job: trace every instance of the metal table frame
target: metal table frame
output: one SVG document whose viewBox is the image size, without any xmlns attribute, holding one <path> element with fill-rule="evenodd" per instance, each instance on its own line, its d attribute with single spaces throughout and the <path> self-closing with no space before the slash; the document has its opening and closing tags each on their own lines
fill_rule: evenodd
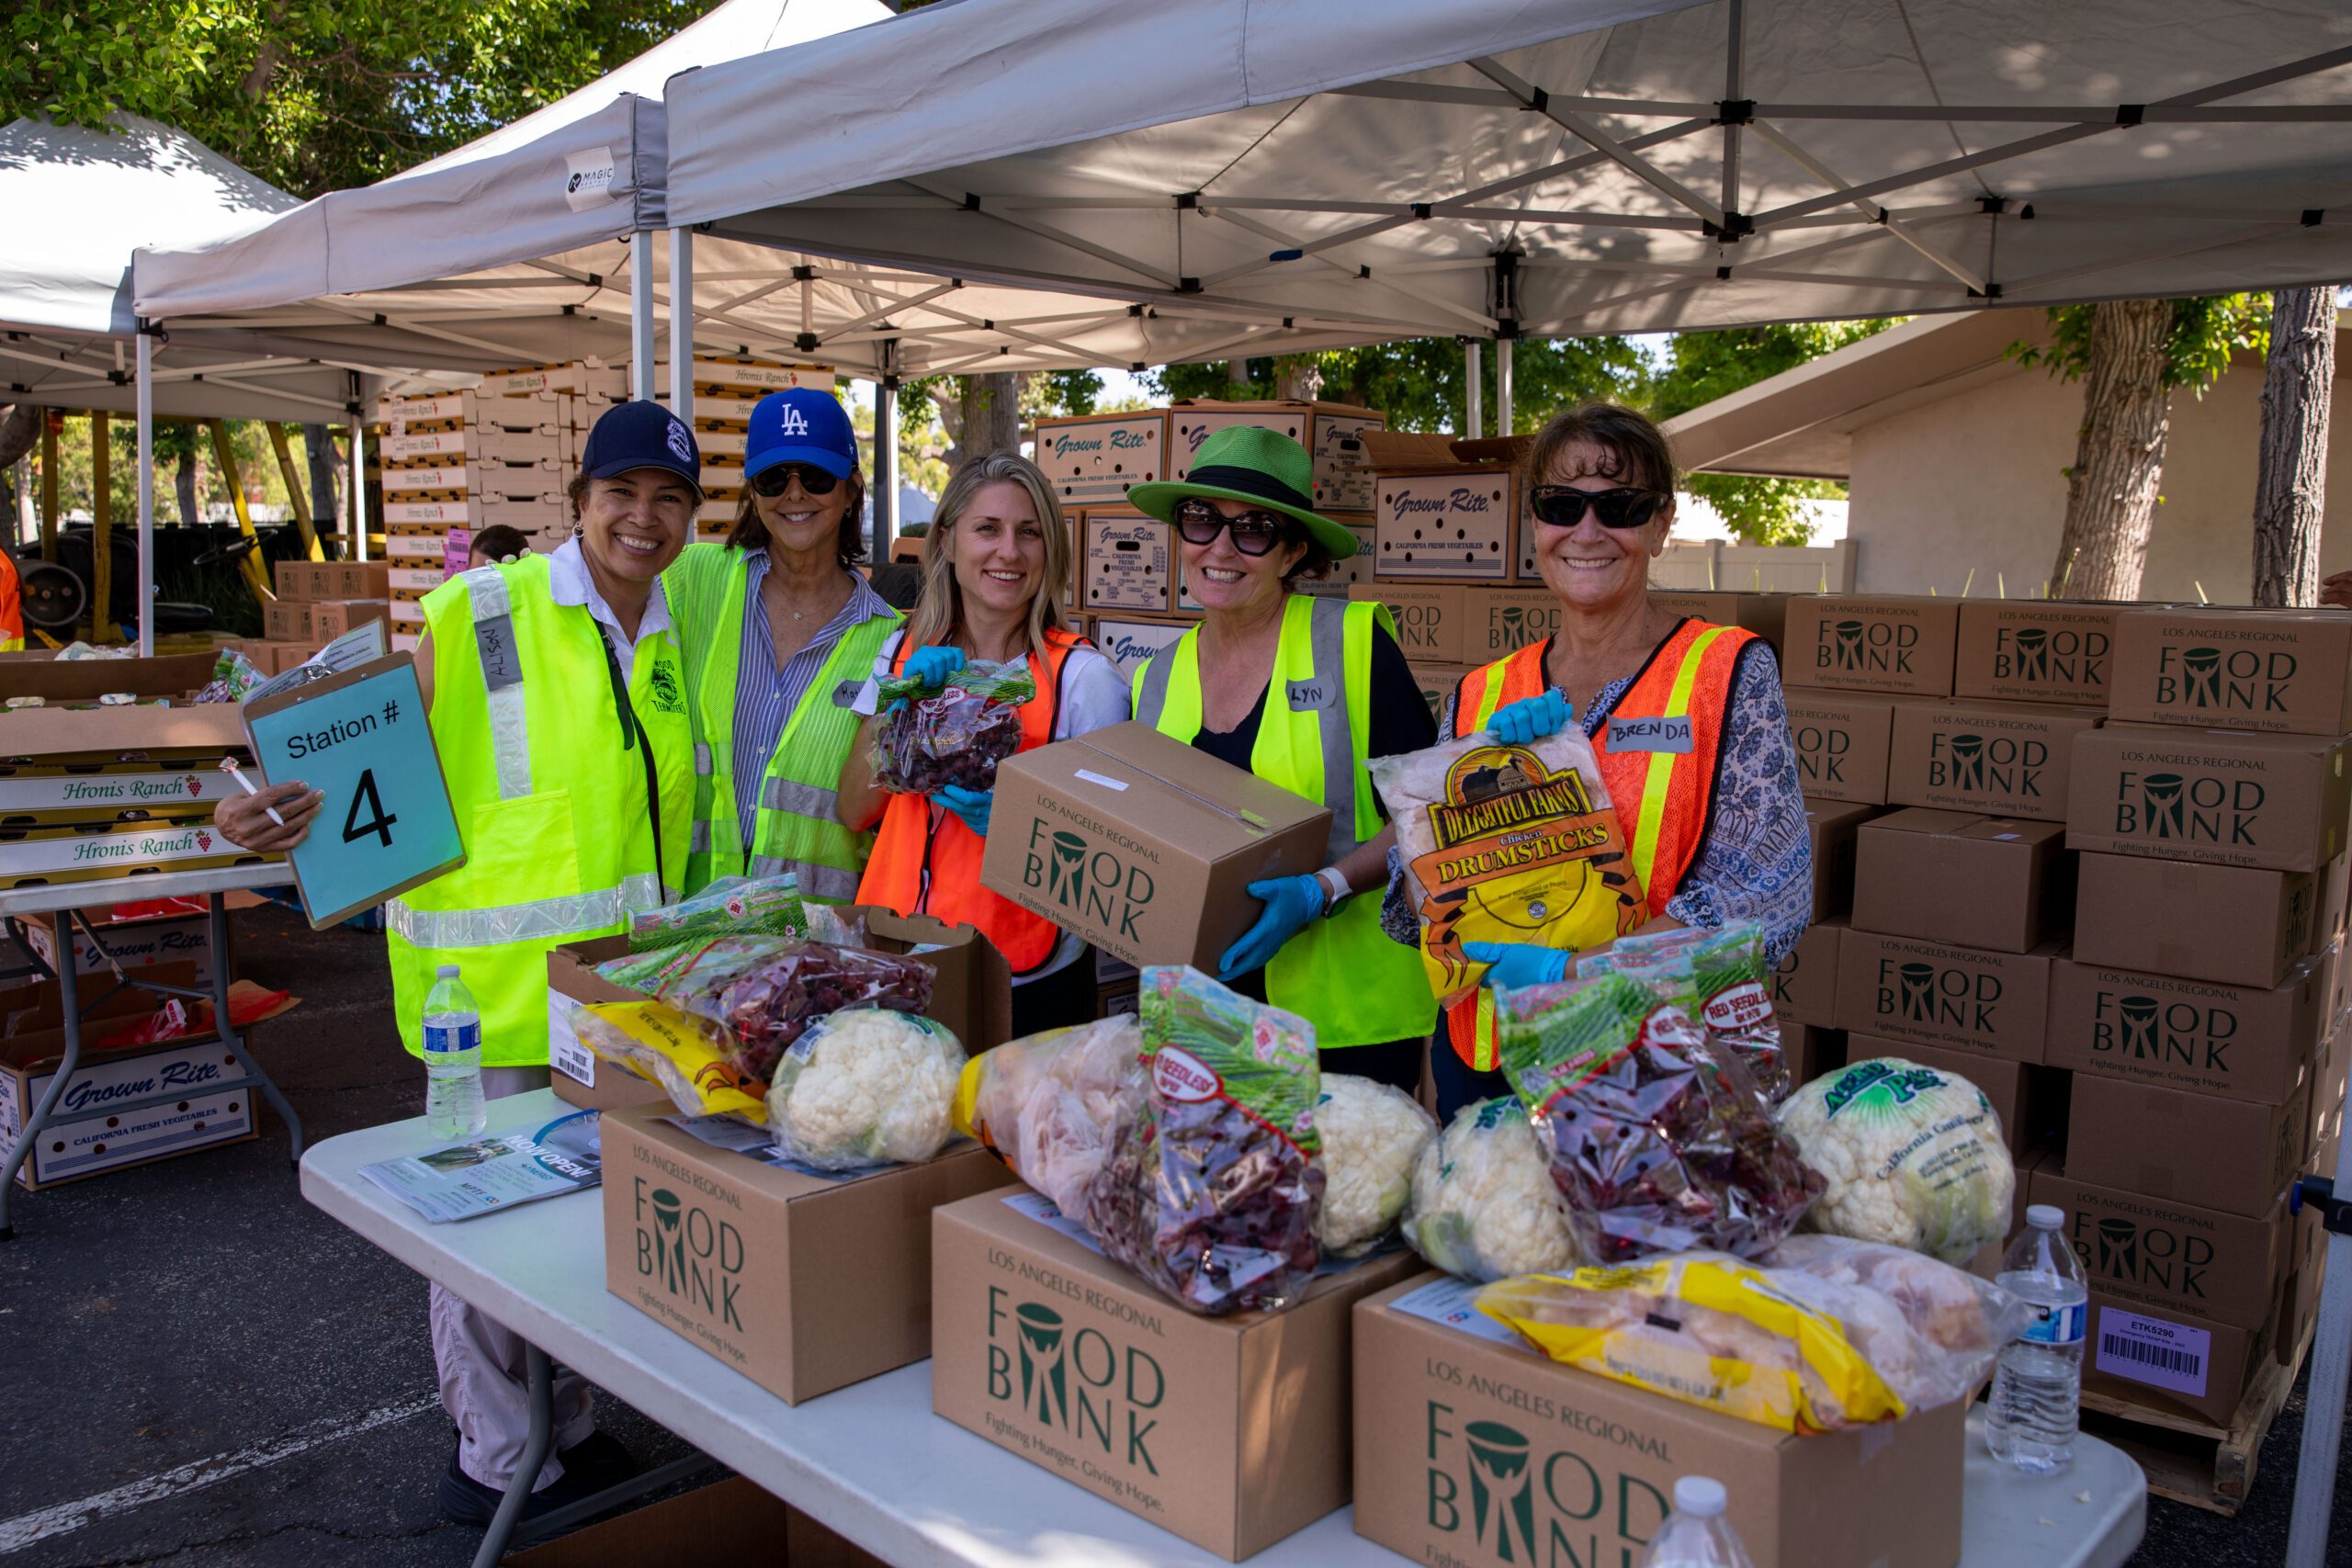
<svg viewBox="0 0 2352 1568">
<path fill-rule="evenodd" d="M 0 1165 L 0 1243 L 15 1238 L 9 1210 L 18 1171 L 28 1159 L 40 1134 L 52 1129 L 186 1099 L 184 1090 L 164 1091 L 85 1111 L 57 1115 L 54 1109 L 81 1064 L 85 1015 L 129 985 L 211 1004 L 220 1039 L 233 1055 L 243 1076 L 206 1089 L 207 1093 L 258 1089 L 287 1125 L 291 1142 L 289 1159 L 298 1168 L 305 1146 L 300 1120 L 277 1087 L 253 1057 L 241 1033 L 229 1028 L 229 929 L 226 893 L 284 884 L 288 874 L 283 863 L 270 863 L 0 890 L 0 924 L 28 962 L 0 974 L 0 979 L 30 975 L 58 981 L 65 1046 L 54 1074 Z M 72 956 L 76 926 L 104 953 L 107 951 L 100 928 L 89 919 L 86 910 L 128 901 L 201 896 L 207 898 L 212 946 L 208 983 L 193 988 L 135 979 L 116 964 L 112 983 L 86 1005 L 81 999 L 81 978 Z M 34 952 L 24 931 L 22 917 L 40 913 L 57 914 L 55 951 L 62 961 L 52 967 Z"/>
</svg>

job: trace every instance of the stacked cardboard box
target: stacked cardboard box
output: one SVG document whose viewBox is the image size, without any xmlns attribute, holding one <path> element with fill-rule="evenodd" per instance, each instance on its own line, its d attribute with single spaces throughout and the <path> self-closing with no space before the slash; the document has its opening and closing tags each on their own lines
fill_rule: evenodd
<svg viewBox="0 0 2352 1568">
<path fill-rule="evenodd" d="M 745 355 L 696 355 L 692 361 L 694 388 L 691 418 L 702 462 L 703 503 L 696 517 L 696 536 L 707 539 L 723 538 L 736 518 L 743 493 L 743 470 L 751 412 L 762 396 L 799 387 L 834 392 L 838 377 L 831 367 L 766 360 Z M 656 366 L 657 400 L 668 403 L 671 367 L 666 359 Z"/>
<path fill-rule="evenodd" d="M 326 642 L 370 620 L 388 620 L 391 575 L 385 562 L 289 560 L 275 563 L 274 599 L 263 605 L 264 638 L 242 644 L 243 655 L 266 674 L 275 674 L 302 662 Z"/>
</svg>

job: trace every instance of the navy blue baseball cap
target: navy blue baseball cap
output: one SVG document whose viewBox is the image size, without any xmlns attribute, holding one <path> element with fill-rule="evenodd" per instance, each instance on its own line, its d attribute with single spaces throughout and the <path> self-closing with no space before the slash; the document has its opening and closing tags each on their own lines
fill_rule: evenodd
<svg viewBox="0 0 2352 1568">
<path fill-rule="evenodd" d="M 678 474 L 694 486 L 698 498 L 701 492 L 701 461 L 697 444 L 690 428 L 663 406 L 650 400 L 634 400 L 611 407 L 594 423 L 581 455 L 582 471 L 590 479 L 611 479 L 637 469 L 656 468 Z"/>
<path fill-rule="evenodd" d="M 811 464 L 841 479 L 858 467 L 858 446 L 849 415 L 831 392 L 798 388 L 771 393 L 758 400 L 750 416 L 744 472 L 747 479 L 776 465 L 796 462 Z"/>
</svg>

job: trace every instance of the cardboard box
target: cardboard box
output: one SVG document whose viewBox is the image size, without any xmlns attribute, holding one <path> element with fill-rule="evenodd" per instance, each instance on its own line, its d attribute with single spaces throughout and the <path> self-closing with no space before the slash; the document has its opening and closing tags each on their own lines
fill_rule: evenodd
<svg viewBox="0 0 2352 1568">
<path fill-rule="evenodd" d="M 1834 1025 L 1851 1033 L 1944 1047 L 1964 1055 L 1985 1055 L 2030 1064 L 2043 1061 L 2052 964 L 2064 943 L 2053 942 L 2021 955 L 1847 929 L 1840 935 Z"/>
<path fill-rule="evenodd" d="M 1848 1035 L 1846 1065 L 1884 1056 L 1903 1059 L 1973 1084 L 1999 1115 L 2006 1143 L 2014 1158 L 2020 1158 L 2041 1143 L 2043 1134 L 2063 1131 L 2066 1125 L 2064 1096 L 2054 1091 L 2061 1074 L 2019 1062 L 1889 1039 Z"/>
<path fill-rule="evenodd" d="M 1354 1329 L 1356 1532 L 1419 1562 L 1451 1568 L 1634 1564 L 1665 1517 L 1677 1477 L 1702 1473 L 1725 1484 L 1729 1521 L 1757 1568 L 1951 1568 L 1960 1559 L 1966 1401 L 1956 1401 L 1896 1423 L 1804 1437 L 1726 1416 L 1555 1363 L 1532 1351 L 1468 1304 L 1477 1286 L 1427 1273 L 1359 1304 Z"/>
<path fill-rule="evenodd" d="M 1959 603 L 1953 692 L 1959 697 L 2106 706 L 2115 623 L 2124 605 L 2089 602 L 1966 599 Z"/>
<path fill-rule="evenodd" d="M 390 606 L 388 599 L 341 599 L 319 601 L 311 606 L 313 635 L 322 645 L 371 622 L 385 622 L 389 630 Z"/>
<path fill-rule="evenodd" d="M 91 760 L 49 764 L 19 764 L 0 759 L 0 826 L 23 827 L 135 819 L 209 819 L 217 802 L 238 790 L 235 783 L 217 769 L 217 756 L 203 755 L 176 759 L 147 752 L 148 761 L 130 762 Z"/>
<path fill-rule="evenodd" d="M 1829 1028 L 1837 1027 L 1838 980 L 1846 920 L 1843 917 L 1815 921 L 1773 972 L 1772 993 L 1775 1016 L 1783 1022 Z"/>
<path fill-rule="evenodd" d="M 117 964 L 126 970 L 185 962 L 209 967 L 212 950 L 210 919 L 206 912 L 179 912 L 123 919 L 97 919 L 97 942 L 79 925 L 74 926 L 72 945 L 76 974 L 110 973 Z M 58 964 L 54 913 L 36 913 L 20 917 L 26 943 L 43 964 L 54 970 Z M 83 911 L 86 916 L 99 917 L 101 910 Z"/>
<path fill-rule="evenodd" d="M 2276 987 L 2228 986 L 2122 970 L 2071 960 L 2056 964 L 2050 980 L 2047 1062 L 2077 1071 L 2273 1106 L 2290 1102 L 2311 1080 L 2325 1030 L 2320 961 L 2306 959 Z"/>
<path fill-rule="evenodd" d="M 1196 623 L 1189 621 L 1158 621 L 1124 617 L 1097 616 L 1092 619 L 1091 636 L 1100 650 L 1109 659 L 1123 679 L 1130 680 L 1151 658 L 1178 640 Z"/>
<path fill-rule="evenodd" d="M 2352 855 L 2339 854 L 2322 868 L 2316 910 L 2312 930 L 2311 952 L 2316 953 L 2346 936 L 2347 906 L 2352 904 Z"/>
<path fill-rule="evenodd" d="M 2074 956 L 2079 963 L 2264 988 L 2278 985 L 2291 966 L 2312 951 L 2321 885 L 2319 874 L 2224 866 L 2123 855 L 2087 853 L 2079 855 Z"/>
<path fill-rule="evenodd" d="M 1365 432 L 1385 430 L 1386 416 L 1377 411 L 1333 402 L 1177 400 L 1170 410 L 1171 478 L 1182 479 L 1189 474 L 1193 455 L 1209 434 L 1232 425 L 1246 424 L 1274 430 L 1305 446 L 1312 460 L 1312 500 L 1317 510 L 1371 511 L 1374 480 L 1366 464 Z"/>
<path fill-rule="evenodd" d="M 1220 955 L 1256 920 L 1259 903 L 1245 894 L 1249 882 L 1321 867 L 1331 818 L 1327 809 L 1161 734 L 1148 725 L 1132 722 L 1017 754 L 999 765 L 992 825 L 981 870 L 981 884 L 1132 964 L 1188 964 L 1214 974 Z"/>
<path fill-rule="evenodd" d="M 2233 1421 L 2251 1377 L 2270 1358 L 2270 1330 L 2233 1327 L 2174 1310 L 2156 1311 L 2122 1302 L 2096 1288 L 2089 1292 L 2086 1353 L 2083 1366 L 2084 1390 L 2126 1400 L 2142 1408 L 2226 1427 Z"/>
<path fill-rule="evenodd" d="M 306 600 L 276 600 L 263 605 L 263 619 L 266 639 L 300 642 L 313 640 L 313 603 Z"/>
<path fill-rule="evenodd" d="M 1091 610 L 1121 610 L 1164 614 L 1171 609 L 1175 565 L 1170 525 L 1137 513 L 1088 511 L 1080 520 L 1081 552 L 1080 580 L 1083 606 Z"/>
<path fill-rule="evenodd" d="M 2334 611 L 2234 610 L 2154 607 L 2128 609 L 2117 618 L 2110 712 L 2119 720 L 2334 736 L 2352 730 L 2352 617 Z"/>
<path fill-rule="evenodd" d="M 1467 615 L 1464 589 L 1455 586 L 1375 581 L 1351 586 L 1348 596 L 1355 600 L 1375 599 L 1387 604 L 1396 626 L 1398 642 L 1409 662 L 1441 664 L 1467 664 L 1465 630 Z"/>
<path fill-rule="evenodd" d="M 2211 1208 L 2258 1218 L 2270 1214 L 2301 1168 L 2310 1126 L 2308 1087 L 2285 1106 L 2262 1105 L 2086 1073 L 2074 1082 L 2066 1145 L 2066 1168 L 2075 1179 L 2160 1199 L 2192 1201 Z"/>
<path fill-rule="evenodd" d="M 1035 461 L 1054 484 L 1056 497 L 1066 504 L 1123 503 L 1129 485 L 1159 480 L 1169 474 L 1169 423 L 1164 410 L 1038 420 L 1034 433 Z"/>
<path fill-rule="evenodd" d="M 2346 819 L 2352 815 L 2352 781 L 2346 774 L 2345 742 L 2342 739 L 2111 724 L 2076 735 L 2069 788 L 2068 844 L 2077 849 L 2294 871 L 2314 871 L 2345 851 Z"/>
<path fill-rule="evenodd" d="M 2035 1170 L 2030 1182 L 2031 1202 L 2055 1205 L 2067 1214 L 2064 1233 L 2075 1247 L 2094 1289 L 2124 1304 L 2182 1312 L 2235 1327 L 2258 1330 L 2270 1319 L 2293 1263 L 2284 1209 L 2266 1220 L 2128 1192 L 2077 1179 L 2053 1160 Z"/>
<path fill-rule="evenodd" d="M 1908 807 L 1858 826 L 1852 924 L 1859 930 L 2017 953 L 2035 949 L 2047 932 L 2063 929 L 2073 904 L 2073 870 L 2059 824 Z"/>
<path fill-rule="evenodd" d="M 1375 476 L 1373 509 L 1376 578 L 1402 581 L 1433 581 L 1502 584 L 1520 578 L 1519 538 L 1521 506 L 1516 472 L 1505 465 L 1456 465 L 1397 471 L 1384 469 Z"/>
<path fill-rule="evenodd" d="M 1792 1082 L 1800 1085 L 1843 1067 L 1849 1059 L 1849 1037 L 1841 1032 L 1780 1020 L 1778 1026 L 1782 1049 Z"/>
<path fill-rule="evenodd" d="M 2067 782 L 2074 737 L 2103 721 L 2098 710 L 2047 705 L 1956 703 L 1905 703 L 1894 705 L 1888 766 L 1887 797 L 1890 803 L 2064 822 L 2068 809 Z"/>
<path fill-rule="evenodd" d="M 322 564 L 297 558 L 274 562 L 273 578 L 274 592 L 279 600 L 299 601 L 315 599 L 323 584 Z"/>
<path fill-rule="evenodd" d="M 1546 589 L 1473 589 L 1464 592 L 1463 662 L 1479 666 L 1502 658 L 1526 645 L 1545 640 L 1560 629 L 1561 602 Z"/>
<path fill-rule="evenodd" d="M 674 1108 L 650 1104 L 602 1114 L 604 1217 L 608 1291 L 792 1404 L 922 1359 L 931 1353 L 931 1210 L 1013 1182 L 1012 1172 L 974 1143 L 959 1143 L 928 1162 L 836 1175 L 808 1174 L 708 1145 L 673 1122 Z"/>
<path fill-rule="evenodd" d="M 1857 836 L 1861 827 L 1881 813 L 1878 807 L 1834 800 L 1807 798 L 1804 803 L 1813 864 L 1813 919 L 1815 923 L 1849 913 L 1852 906 L 1856 870 Z"/>
<path fill-rule="evenodd" d="M 1455 696 L 1463 681 L 1481 667 L 1453 664 L 1415 664 L 1408 666 L 1420 689 L 1423 699 L 1428 705 L 1433 720 L 1441 718 L 1446 702 Z"/>
<path fill-rule="evenodd" d="M 1784 692 L 1802 789 L 1807 796 L 1875 806 L 1885 804 L 1894 709 L 1905 705 L 1883 695 L 1851 694 L 1792 687 Z"/>
<path fill-rule="evenodd" d="M 1211 1318 L 1192 1314 L 1123 1267 L 1035 1215 L 1045 1201 L 1023 1190 L 1017 1194 L 989 1193 L 933 1213 L 938 1329 L 932 1356 L 934 1413 L 1211 1551 L 1238 1562 L 1350 1501 L 1350 1308 L 1421 1268 L 1410 1254 L 1394 1250 L 1313 1280 L 1288 1309 Z"/>
<path fill-rule="evenodd" d="M 1832 594 L 1792 596 L 1787 608 L 1784 666 L 1791 682 L 1811 687 L 1876 691 L 1943 697 L 1952 693 L 1959 599 Z"/>
<path fill-rule="evenodd" d="M 1648 595 L 1653 605 L 1676 615 L 1693 616 L 1715 625 L 1736 626 L 1756 632 L 1773 647 L 1777 655 L 1784 637 L 1788 595 L 1783 593 L 1671 590 L 1652 587 Z"/>
</svg>

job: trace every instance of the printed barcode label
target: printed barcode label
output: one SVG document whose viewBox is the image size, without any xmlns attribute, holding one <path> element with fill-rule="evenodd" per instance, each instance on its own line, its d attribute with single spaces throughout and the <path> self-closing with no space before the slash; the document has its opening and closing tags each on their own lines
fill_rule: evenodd
<svg viewBox="0 0 2352 1568">
<path fill-rule="evenodd" d="M 2207 1330 L 2101 1305 L 2096 1366 L 2099 1371 L 2143 1384 L 2197 1397 L 2206 1394 L 2211 1335 Z"/>
</svg>

